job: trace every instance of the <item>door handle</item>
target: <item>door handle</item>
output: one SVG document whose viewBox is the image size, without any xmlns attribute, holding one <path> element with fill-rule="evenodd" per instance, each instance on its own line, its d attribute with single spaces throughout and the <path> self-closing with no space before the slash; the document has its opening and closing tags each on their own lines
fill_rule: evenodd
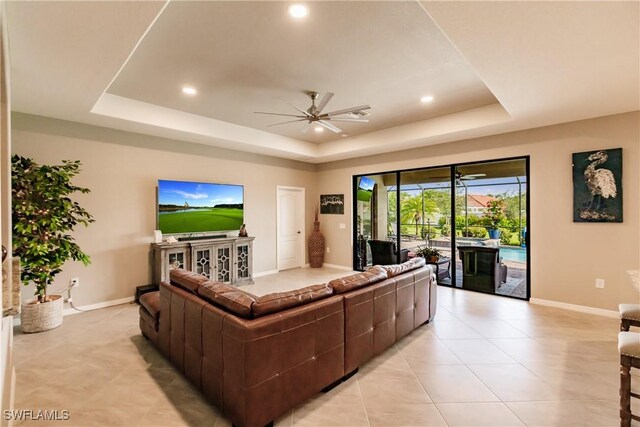
<svg viewBox="0 0 640 427">
<path fill-rule="evenodd" d="M 299 232 L 298 230 L 297 234 L 301 234 L 300 230 Z"/>
</svg>

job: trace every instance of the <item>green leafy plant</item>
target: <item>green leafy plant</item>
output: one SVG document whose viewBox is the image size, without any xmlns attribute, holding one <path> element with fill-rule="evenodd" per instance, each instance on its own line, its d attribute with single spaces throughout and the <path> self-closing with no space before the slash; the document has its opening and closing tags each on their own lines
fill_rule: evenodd
<svg viewBox="0 0 640 427">
<path fill-rule="evenodd" d="M 22 267 L 21 280 L 26 286 L 32 281 L 36 287 L 35 295 L 38 302 L 48 302 L 47 289 L 61 269 L 62 265 L 68 260 L 81 261 L 86 267 L 90 262 L 90 258 L 80 248 L 69 233 L 79 224 L 87 226 L 94 221 L 93 217 L 69 196 L 75 193 L 90 193 L 89 189 L 73 185 L 71 181 L 80 171 L 80 161 L 63 161 L 63 165 L 39 165 L 31 159 L 15 155 L 12 158 L 12 187 L 13 253 L 20 257 Z"/>
<path fill-rule="evenodd" d="M 500 240 L 501 245 L 510 245 L 512 239 L 513 233 L 507 230 L 503 229 L 501 229 Z"/>
<path fill-rule="evenodd" d="M 437 207 L 434 201 L 426 198 L 422 199 L 421 195 L 413 195 L 403 192 L 401 194 L 401 224 L 412 224 L 414 229 L 410 234 L 419 235 L 419 227 L 423 222 L 426 223 L 426 217 L 436 212 L 437 211 Z"/>
<path fill-rule="evenodd" d="M 439 258 L 442 256 L 442 252 L 439 249 L 431 247 L 425 247 L 419 247 L 418 248 L 415 252 L 415 255 L 423 257 L 428 260 L 428 259 L 433 258 Z"/>
<path fill-rule="evenodd" d="M 471 226 L 466 229 L 467 230 L 463 229 L 461 233 L 463 237 L 483 238 L 487 237 L 487 231 L 484 227 L 476 226 Z"/>
<path fill-rule="evenodd" d="M 504 211 L 505 207 L 504 201 L 501 199 L 495 199 L 487 203 L 487 209 L 484 216 L 487 222 L 487 226 L 491 229 L 498 229 L 501 222 L 505 217 Z"/>
</svg>

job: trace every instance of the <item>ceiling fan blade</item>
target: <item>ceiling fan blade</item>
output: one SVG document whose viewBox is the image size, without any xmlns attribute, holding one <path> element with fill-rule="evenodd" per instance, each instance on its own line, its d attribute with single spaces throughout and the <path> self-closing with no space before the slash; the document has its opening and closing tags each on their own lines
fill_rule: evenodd
<svg viewBox="0 0 640 427">
<path fill-rule="evenodd" d="M 363 105 L 361 106 L 348 108 L 346 109 L 333 111 L 328 113 L 323 114 L 323 116 L 327 116 L 331 117 L 339 115 L 352 113 L 354 112 L 367 110 L 372 108 L 368 105 Z"/>
<path fill-rule="evenodd" d="M 331 118 L 329 119 L 333 122 L 349 122 L 368 123 L 369 121 L 369 119 L 346 118 Z"/>
<path fill-rule="evenodd" d="M 343 131 L 342 130 L 335 126 L 323 120 L 318 120 L 317 123 L 326 128 L 330 130 L 335 133 L 340 133 Z"/>
<path fill-rule="evenodd" d="M 335 94 L 331 92 L 327 92 L 323 97 L 317 107 L 318 114 L 320 114 L 322 110 L 323 110 L 334 95 Z"/>
<path fill-rule="evenodd" d="M 309 122 L 300 132 L 300 134 L 306 134 L 309 129 L 311 128 L 312 124 L 312 122 Z"/>
<path fill-rule="evenodd" d="M 286 103 L 287 104 L 298 111 L 304 114 L 305 117 L 310 117 L 311 115 L 306 111 L 300 108 L 295 106 L 289 102 L 282 98 L 278 97 L 279 100 Z"/>
<path fill-rule="evenodd" d="M 288 114 L 277 113 L 265 112 L 253 112 L 256 114 L 270 115 L 283 116 L 289 117 L 306 118 L 307 116 L 296 115 Z"/>
<path fill-rule="evenodd" d="M 307 121 L 307 119 L 306 118 L 302 118 L 300 119 L 294 120 L 277 123 L 268 125 L 265 127 L 270 127 L 284 124 L 298 122 L 303 121 Z"/>
</svg>

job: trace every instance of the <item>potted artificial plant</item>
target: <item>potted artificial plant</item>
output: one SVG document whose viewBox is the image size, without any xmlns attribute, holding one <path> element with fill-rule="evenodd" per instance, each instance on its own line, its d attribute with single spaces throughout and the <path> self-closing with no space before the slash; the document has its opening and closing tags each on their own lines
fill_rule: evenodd
<svg viewBox="0 0 640 427">
<path fill-rule="evenodd" d="M 485 213 L 485 217 L 487 221 L 488 230 L 490 239 L 500 239 L 500 234 L 499 225 L 505 217 L 504 212 L 504 208 L 505 208 L 503 200 L 499 199 L 489 201 L 487 205 L 487 209 Z"/>
<path fill-rule="evenodd" d="M 94 221 L 93 217 L 69 197 L 75 193 L 89 193 L 89 189 L 73 185 L 70 180 L 80 172 L 80 161 L 63 161 L 62 165 L 39 165 L 31 159 L 15 155 L 12 158 L 12 210 L 13 232 L 13 254 L 20 257 L 21 267 L 21 280 L 25 286 L 33 282 L 35 286 L 35 299 L 22 305 L 21 323 L 24 333 L 39 332 L 55 328 L 62 323 L 63 299 L 61 295 L 47 295 L 47 288 L 61 270 L 62 265 L 69 260 L 80 261 L 85 265 L 90 264 L 90 258 L 80 248 L 69 233 L 79 224 L 86 226 Z"/>
<path fill-rule="evenodd" d="M 442 255 L 441 251 L 436 248 L 430 247 L 418 247 L 415 253 L 418 256 L 424 257 L 427 262 L 437 262 Z"/>
</svg>

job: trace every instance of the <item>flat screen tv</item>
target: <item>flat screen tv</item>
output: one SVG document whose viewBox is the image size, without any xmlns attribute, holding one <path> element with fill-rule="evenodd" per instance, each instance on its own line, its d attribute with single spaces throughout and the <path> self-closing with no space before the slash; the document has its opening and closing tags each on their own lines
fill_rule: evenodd
<svg viewBox="0 0 640 427">
<path fill-rule="evenodd" d="M 357 193 L 357 201 L 369 202 L 371 199 L 375 182 L 375 181 L 367 177 L 361 177 L 358 184 Z"/>
<path fill-rule="evenodd" d="M 239 230 L 243 223 L 243 185 L 235 185 L 180 181 L 158 180 L 158 228 L 164 234 L 174 234 L 204 232 L 214 232 Z"/>
</svg>

